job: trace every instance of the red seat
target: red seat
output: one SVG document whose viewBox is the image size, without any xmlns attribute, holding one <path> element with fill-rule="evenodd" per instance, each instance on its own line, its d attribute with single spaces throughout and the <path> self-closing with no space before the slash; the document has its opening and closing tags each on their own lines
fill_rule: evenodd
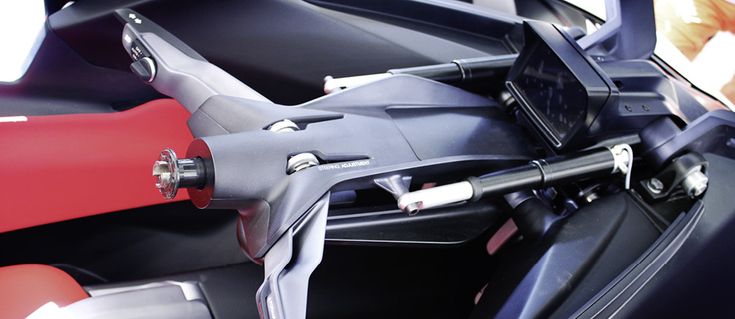
<svg viewBox="0 0 735 319">
<path fill-rule="evenodd" d="M 0 193 L 0 232 L 8 231 L 99 214 L 158 204 L 167 202 L 155 188 L 151 172 L 152 165 L 163 148 L 173 148 L 178 154 L 185 154 L 192 137 L 187 124 L 189 112 L 173 99 L 158 99 L 122 112 L 91 114 L 71 114 L 28 117 L 27 121 L 0 123 L 0 161 L 3 165 Z M 178 200 L 186 200 L 187 192 L 179 192 Z"/>
<path fill-rule="evenodd" d="M 33 264 L 26 264 L 4 267 L 0 267 L 0 313 L 0 317 L 9 319 L 24 318 L 48 302 L 53 302 L 60 306 L 65 306 L 88 297 L 88 295 L 76 281 L 66 273 L 56 268 L 50 266 Z"/>
</svg>

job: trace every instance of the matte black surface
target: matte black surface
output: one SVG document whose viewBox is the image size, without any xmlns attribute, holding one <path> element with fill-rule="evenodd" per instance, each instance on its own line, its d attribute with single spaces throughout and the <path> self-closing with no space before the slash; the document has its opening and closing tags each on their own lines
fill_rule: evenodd
<svg viewBox="0 0 735 319">
<path fill-rule="evenodd" d="M 495 44 L 500 50 L 490 51 L 452 40 L 465 35 L 457 31 L 434 34 L 320 8 L 299 0 L 220 1 L 216 2 L 166 0 L 142 1 L 125 0 L 117 2 L 95 1 L 81 1 L 50 16 L 49 24 L 68 44 L 93 64 L 125 70 L 128 66 L 126 55 L 118 49 L 121 26 L 112 15 L 113 9 L 130 7 L 156 22 L 186 43 L 212 63 L 222 68 L 270 99 L 280 104 L 297 104 L 322 95 L 322 80 L 326 75 L 345 76 L 383 72 L 392 68 L 450 62 L 454 59 L 509 53 L 502 44 Z"/>
<path fill-rule="evenodd" d="M 0 259 L 0 266 L 26 263 L 61 264 L 61 268 L 69 271 L 84 284 L 105 281 L 129 280 L 243 262 L 247 260 L 239 248 L 235 235 L 236 212 L 230 211 L 199 211 L 189 203 L 174 203 L 124 211 L 104 215 L 94 216 L 0 234 L 0 246 L 4 247 Z M 91 278 L 87 271 L 93 272 Z"/>
<path fill-rule="evenodd" d="M 562 218 L 555 214 L 551 208 L 538 198 L 534 196 L 525 200 L 519 205 L 515 209 L 512 215 L 513 220 L 524 239 L 535 240 L 543 236 L 554 227 L 555 223 Z"/>
<path fill-rule="evenodd" d="M 473 307 L 473 297 L 483 284 L 476 278 L 484 278 L 493 268 L 493 259 L 485 255 L 484 242 L 480 241 L 460 248 L 436 249 L 336 246 L 326 246 L 323 263 L 317 269 L 311 279 L 307 318 L 462 318 L 467 316 Z M 198 281 L 208 301 L 214 317 L 219 319 L 240 318 L 258 318 L 254 295 L 263 278 L 263 266 L 248 263 L 223 267 L 114 284 L 133 285 L 162 280 Z"/>
<path fill-rule="evenodd" d="M 631 277 L 640 279 L 633 284 L 625 287 L 626 293 L 621 293 L 617 287 L 610 290 L 611 294 L 602 297 L 599 303 L 592 304 L 587 313 L 601 311 L 603 306 L 608 305 L 600 316 L 615 312 L 622 317 L 640 317 L 655 318 L 678 317 L 732 317 L 735 313 L 729 292 L 735 283 L 735 277 L 732 272 L 735 262 L 735 257 L 732 253 L 732 244 L 735 240 L 735 215 L 732 197 L 735 187 L 732 182 L 735 169 L 735 161 L 731 158 L 710 154 L 703 154 L 709 163 L 709 187 L 702 200 L 702 206 L 693 208 L 683 220 L 681 231 L 671 234 L 672 239 L 662 249 L 654 251 L 648 259 L 631 272 Z"/>
<path fill-rule="evenodd" d="M 369 16 L 392 17 L 396 19 L 411 20 L 426 24 L 434 25 L 442 28 L 459 30 L 469 33 L 485 36 L 496 41 L 507 41 L 506 36 L 517 28 L 522 21 L 519 17 L 490 10 L 486 10 L 480 7 L 454 1 L 421 0 L 411 1 L 394 1 L 386 0 L 370 1 L 348 0 L 306 0 L 312 3 L 337 10 L 341 10 L 357 14 Z"/>
<path fill-rule="evenodd" d="M 485 318 L 491 316 L 503 318 L 525 318 L 546 317 L 552 314 L 565 300 L 578 306 L 593 296 L 595 292 L 603 287 L 642 253 L 658 236 L 658 230 L 649 222 L 644 213 L 627 194 L 623 193 L 603 198 L 578 211 L 564 220 L 538 241 L 528 242 L 514 250 L 495 273 L 473 313 L 472 318 Z M 566 299 L 573 295 L 575 299 Z"/>
<path fill-rule="evenodd" d="M 609 137 L 638 132 L 651 122 L 661 118 L 669 118 L 678 123 L 682 124 L 693 120 L 700 116 L 704 110 L 700 103 L 691 103 L 693 99 L 690 95 L 689 99 L 679 100 L 681 94 L 676 83 L 657 66 L 650 61 L 642 60 L 627 60 L 623 61 L 604 62 L 599 64 L 603 71 L 613 82 L 618 92 L 617 102 L 610 103 L 603 109 L 589 128 L 588 134 L 599 140 Z"/>
<path fill-rule="evenodd" d="M 607 41 L 606 46 L 613 47 L 610 51 L 611 55 L 619 59 L 647 59 L 651 57 L 656 45 L 656 22 L 654 16 L 654 1 L 626 0 L 620 0 L 620 17 L 621 23 L 619 33 Z"/>
<path fill-rule="evenodd" d="M 550 317 L 559 318 L 569 318 L 598 292 L 604 290 L 609 283 L 623 272 L 649 249 L 657 239 L 661 237 L 661 233 L 650 220 L 650 213 L 630 194 L 625 201 L 629 211 L 616 232 L 600 255 L 590 266 L 590 271 L 584 275 L 580 282 L 553 313 Z"/>
<path fill-rule="evenodd" d="M 703 154 L 709 163 L 709 187 L 702 200 L 702 207 L 696 207 L 688 212 L 682 223 L 681 232 L 670 234 L 675 238 L 668 242 L 661 250 L 655 251 L 643 265 L 652 265 L 648 267 L 640 267 L 631 273 L 636 278 L 643 276 L 622 295 L 616 289 L 610 290 L 616 294 L 601 296 L 600 303 L 591 305 L 590 311 L 598 312 L 607 304 L 611 304 L 602 314 L 617 312 L 622 316 L 655 318 L 674 317 L 732 317 L 735 312 L 729 291 L 735 283 L 735 277 L 732 272 L 735 262 L 732 252 L 733 237 L 735 226 L 735 216 L 733 212 L 732 195 L 735 190 L 732 183 L 735 161 L 731 158 L 710 154 Z M 661 259 L 657 262 L 651 261 L 652 258 Z"/>
<path fill-rule="evenodd" d="M 326 246 L 324 260 L 312 276 L 310 289 L 308 318 L 466 318 L 472 309 L 474 296 L 482 286 L 483 279 L 494 269 L 494 258 L 487 256 L 484 241 L 477 241 L 461 248 L 441 249 L 411 249 L 403 248 Z"/>
<path fill-rule="evenodd" d="M 491 118 L 503 119 L 504 117 L 499 108 L 469 108 L 443 107 L 439 106 L 430 108 L 406 107 L 390 107 L 385 111 L 394 121 L 400 132 L 410 143 L 411 148 L 418 158 L 422 160 L 457 155 L 481 155 L 490 153 L 494 150 L 499 154 L 509 151 L 526 155 L 526 150 L 518 145 L 520 132 L 512 128 L 513 125 L 501 120 L 487 120 Z M 474 136 L 468 134 L 476 134 L 480 132 L 484 132 Z"/>
<path fill-rule="evenodd" d="M 660 136 L 655 134 L 647 134 L 643 135 L 647 144 L 651 147 L 644 155 L 653 165 L 660 167 L 674 157 L 688 152 L 713 153 L 731 158 L 735 158 L 735 116 L 734 112 L 722 110 L 716 110 L 708 113 L 687 125 L 686 130 L 678 132 L 672 128 Z"/>
<path fill-rule="evenodd" d="M 504 209 L 498 205 L 487 201 L 477 203 L 427 210 L 415 216 L 409 216 L 398 209 L 332 216 L 328 217 L 326 238 L 327 242 L 349 244 L 404 246 L 430 246 L 461 245 L 473 240 L 486 233 L 496 231 L 509 216 Z"/>
</svg>

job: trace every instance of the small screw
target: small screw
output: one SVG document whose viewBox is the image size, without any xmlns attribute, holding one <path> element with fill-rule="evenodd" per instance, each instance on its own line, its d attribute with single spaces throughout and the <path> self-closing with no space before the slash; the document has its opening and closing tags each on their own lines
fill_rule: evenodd
<svg viewBox="0 0 735 319">
<path fill-rule="evenodd" d="M 583 198 L 589 203 L 590 203 L 598 199 L 599 199 L 599 197 L 596 193 L 592 192 L 588 194 Z"/>
<path fill-rule="evenodd" d="M 652 178 L 648 181 L 647 186 L 650 191 L 655 194 L 659 194 L 663 191 L 664 187 L 664 184 L 658 179 L 654 177 L 655 178 Z"/>
</svg>

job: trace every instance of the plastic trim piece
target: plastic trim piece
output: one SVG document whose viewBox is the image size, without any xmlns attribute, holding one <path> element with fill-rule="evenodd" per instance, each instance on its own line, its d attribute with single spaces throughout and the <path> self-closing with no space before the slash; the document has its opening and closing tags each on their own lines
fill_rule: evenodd
<svg viewBox="0 0 735 319">
<path fill-rule="evenodd" d="M 330 193 L 327 193 L 291 228 L 276 243 L 264 257 L 265 277 L 263 284 L 258 290 L 256 297 L 261 318 L 271 319 L 284 318 L 305 318 L 306 314 L 309 276 L 322 260 L 327 213 Z"/>
<path fill-rule="evenodd" d="M 628 269 L 580 310 L 571 317 L 577 318 L 610 318 L 615 316 L 673 257 L 689 237 L 703 215 L 705 206 L 699 200 L 687 215 L 680 215 L 669 228 L 651 247 L 647 252 Z"/>
<path fill-rule="evenodd" d="M 507 218 L 508 214 L 496 205 L 485 202 L 471 202 L 466 204 L 427 210 L 416 216 L 409 216 L 399 210 L 381 210 L 365 213 L 330 216 L 327 221 L 326 236 L 326 242 L 353 245 L 398 246 L 410 247 L 423 246 L 444 247 L 465 244 L 487 232 L 499 228 Z"/>
</svg>

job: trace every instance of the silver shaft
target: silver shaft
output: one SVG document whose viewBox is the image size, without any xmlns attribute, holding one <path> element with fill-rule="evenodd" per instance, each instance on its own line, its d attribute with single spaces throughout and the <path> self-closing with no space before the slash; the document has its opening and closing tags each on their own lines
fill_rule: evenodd
<svg viewBox="0 0 735 319">
<path fill-rule="evenodd" d="M 402 211 L 411 210 L 426 209 L 445 205 L 455 203 L 466 201 L 472 198 L 474 193 L 472 185 L 466 181 L 444 185 L 403 194 L 398 199 L 398 206 Z M 408 211 L 409 215 L 415 213 L 415 211 Z"/>
</svg>

